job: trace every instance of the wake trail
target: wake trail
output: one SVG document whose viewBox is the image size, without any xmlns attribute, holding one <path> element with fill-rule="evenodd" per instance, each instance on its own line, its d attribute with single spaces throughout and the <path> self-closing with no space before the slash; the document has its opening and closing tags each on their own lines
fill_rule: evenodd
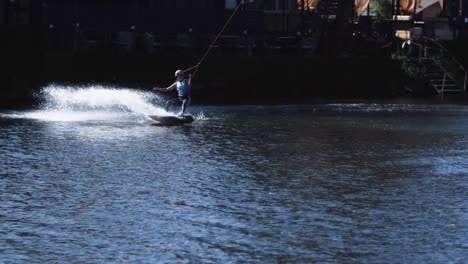
<svg viewBox="0 0 468 264">
<path fill-rule="evenodd" d="M 53 121 L 93 121 L 104 120 L 136 121 L 143 122 L 148 119 L 146 115 L 173 115 L 155 104 L 162 104 L 162 99 L 152 92 L 142 91 L 97 85 L 93 85 L 84 87 L 53 85 L 49 85 L 41 90 L 37 95 L 41 102 L 38 110 L 16 114 L 17 115 L 12 117 L 19 117 Z"/>
</svg>

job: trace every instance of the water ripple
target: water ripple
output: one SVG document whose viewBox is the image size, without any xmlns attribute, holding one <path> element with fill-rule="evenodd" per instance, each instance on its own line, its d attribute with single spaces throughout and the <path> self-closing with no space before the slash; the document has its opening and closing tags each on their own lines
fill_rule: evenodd
<svg viewBox="0 0 468 264">
<path fill-rule="evenodd" d="M 154 127 L 147 121 L 135 122 L 131 119 L 74 121 L 67 122 L 24 118 L 25 113 L 7 114 L 0 117 L 0 255 L 5 263 L 70 262 L 164 263 L 219 262 L 289 262 L 293 263 L 336 262 L 342 263 L 381 262 L 463 262 L 468 248 L 466 239 L 468 210 L 466 174 L 468 159 L 465 116 L 425 106 L 393 106 L 399 111 L 377 111 L 378 105 L 364 106 L 340 106 L 360 111 L 329 111 L 336 106 L 316 107 L 198 107 L 205 117 L 186 127 Z"/>
</svg>

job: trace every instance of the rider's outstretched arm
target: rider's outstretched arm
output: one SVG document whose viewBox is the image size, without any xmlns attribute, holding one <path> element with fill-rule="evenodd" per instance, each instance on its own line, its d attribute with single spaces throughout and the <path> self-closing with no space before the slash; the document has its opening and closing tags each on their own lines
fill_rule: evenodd
<svg viewBox="0 0 468 264">
<path fill-rule="evenodd" d="M 171 91 L 177 88 L 177 85 L 175 81 L 171 86 L 165 88 L 155 87 L 154 86 L 153 90 L 163 91 L 166 92 Z"/>
</svg>

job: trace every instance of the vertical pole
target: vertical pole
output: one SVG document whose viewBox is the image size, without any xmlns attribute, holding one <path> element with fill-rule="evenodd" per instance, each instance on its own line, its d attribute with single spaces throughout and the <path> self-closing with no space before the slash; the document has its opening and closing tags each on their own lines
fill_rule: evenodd
<svg viewBox="0 0 468 264">
<path fill-rule="evenodd" d="M 464 88 L 464 90 L 465 92 L 467 87 L 465 86 L 467 86 L 468 72 L 465 73 Z"/>
<path fill-rule="evenodd" d="M 463 40 L 464 40 L 464 32 L 465 26 L 463 14 L 463 0 L 459 0 L 459 18 L 460 30 L 459 35 L 460 33 L 460 39 Z"/>
<path fill-rule="evenodd" d="M 304 25 L 305 9 L 305 0 L 301 0 L 301 23 L 304 30 Z"/>
<path fill-rule="evenodd" d="M 394 14 L 399 15 L 400 15 L 401 6 L 401 2 L 400 0 L 396 0 L 396 8 L 395 12 L 397 12 Z"/>
<path fill-rule="evenodd" d="M 445 87 L 445 85 L 447 73 L 448 72 L 444 71 L 444 74 L 442 86 L 442 95 L 443 95 Z"/>
<path fill-rule="evenodd" d="M 459 14 L 458 14 L 461 18 L 463 14 L 463 0 L 459 0 Z"/>
<path fill-rule="evenodd" d="M 352 23 L 354 26 L 354 23 L 356 20 L 358 16 L 358 15 L 355 8 L 355 0 L 353 0 L 353 4 L 351 18 Z"/>
<path fill-rule="evenodd" d="M 416 22 L 417 8 L 418 2 L 417 0 L 413 0 L 414 2 L 413 14 L 412 19 L 412 27 L 411 38 L 415 39 L 414 38 L 414 35 Z"/>
</svg>

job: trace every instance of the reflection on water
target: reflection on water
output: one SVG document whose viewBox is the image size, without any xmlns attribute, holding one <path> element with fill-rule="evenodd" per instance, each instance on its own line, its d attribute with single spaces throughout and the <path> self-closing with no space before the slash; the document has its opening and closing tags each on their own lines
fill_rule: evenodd
<svg viewBox="0 0 468 264">
<path fill-rule="evenodd" d="M 466 180 L 468 159 L 466 106 L 390 105 L 322 105 L 318 106 L 234 107 L 194 107 L 194 113 L 203 112 L 205 117 L 189 126 L 175 127 L 155 127 L 138 112 L 111 112 L 112 118 L 59 121 L 46 120 L 24 112 L 2 114 L 0 120 L 0 189 L 0 255 L 2 260 L 9 263 L 50 262 L 129 262 L 133 263 L 176 262 L 315 262 L 428 263 L 463 262 L 468 248 L 467 201 L 468 186 Z"/>
</svg>

